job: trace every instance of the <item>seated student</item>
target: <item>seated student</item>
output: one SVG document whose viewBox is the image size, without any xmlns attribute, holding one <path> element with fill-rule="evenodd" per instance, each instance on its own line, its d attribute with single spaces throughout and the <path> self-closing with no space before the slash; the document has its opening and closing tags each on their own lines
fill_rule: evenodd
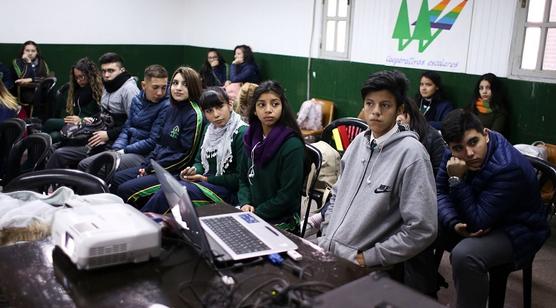
<svg viewBox="0 0 556 308">
<path fill-rule="evenodd" d="M 249 111 L 249 127 L 244 137 L 244 143 L 246 158 L 241 164 L 240 187 L 238 195 L 241 211 L 254 212 L 266 221 L 275 225 L 279 228 L 299 234 L 299 217 L 303 179 L 304 153 L 305 149 L 303 139 L 293 113 L 280 84 L 275 81 L 265 81 L 255 89 Z"/>
<path fill-rule="evenodd" d="M 75 168 L 80 161 L 91 154 L 95 154 L 109 148 L 110 144 L 114 142 L 118 136 L 128 116 L 132 100 L 139 92 L 135 79 L 126 71 L 123 65 L 123 59 L 115 53 L 109 52 L 101 56 L 99 60 L 103 81 L 104 88 L 101 100 L 101 112 L 97 116 L 104 119 L 109 119 L 107 130 L 94 132 L 88 141 L 87 146 L 64 146 L 56 149 L 47 162 L 46 169 L 59 168 Z"/>
<path fill-rule="evenodd" d="M 234 48 L 234 60 L 231 66 L 230 78 L 226 85 L 230 83 L 241 83 L 248 82 L 258 84 L 260 81 L 260 75 L 258 67 L 255 61 L 253 53 L 250 47 L 246 45 L 239 45 Z"/>
<path fill-rule="evenodd" d="M 501 83 L 497 76 L 491 73 L 488 73 L 481 76 L 477 82 L 474 92 L 470 108 L 479 118 L 484 127 L 498 132 L 504 135 L 506 132 L 506 123 L 508 115 L 508 111 L 507 102 L 502 87 Z"/>
<path fill-rule="evenodd" d="M 405 130 L 396 124 L 396 118 L 403 110 L 408 100 L 407 93 L 408 81 L 402 73 L 394 71 L 383 71 L 371 74 L 360 91 L 364 104 L 364 110 L 369 129 L 356 136 L 343 156 L 341 162 L 341 175 L 332 190 L 332 195 L 326 212 L 323 227 L 323 235 L 318 242 L 320 246 L 336 255 L 343 257 L 361 266 L 374 267 L 386 267 L 402 263 L 405 274 L 403 280 L 405 284 L 427 294 L 436 292 L 434 263 L 427 267 L 421 267 L 422 257 L 415 258 L 433 243 L 436 237 L 437 227 L 437 212 L 434 177 L 429 157 L 415 132 Z"/>
<path fill-rule="evenodd" d="M 20 107 L 17 102 L 17 99 L 12 95 L 5 86 L 1 79 L 0 81 L 0 123 L 7 119 L 16 117 Z"/>
<path fill-rule="evenodd" d="M 46 121 L 42 129 L 51 135 L 53 143 L 60 141 L 60 131 L 65 124 L 72 124 L 76 125 L 81 123 L 85 117 L 92 117 L 100 112 L 100 104 L 103 86 L 100 73 L 95 63 L 85 57 L 79 60 L 70 68 L 70 79 L 64 118 L 51 118 Z"/>
<path fill-rule="evenodd" d="M 202 92 L 200 76 L 194 69 L 187 67 L 179 67 L 172 75 L 170 87 L 171 96 L 170 101 L 171 105 L 167 111 L 167 114 L 154 149 L 144 160 L 141 166 L 128 168 L 115 173 L 110 189 L 128 203 L 138 207 L 159 190 L 160 186 L 150 163 L 150 159 L 154 160 L 171 173 L 176 174 L 187 166 L 191 166 L 200 143 L 204 126 L 203 114 L 197 103 Z"/>
<path fill-rule="evenodd" d="M 437 130 L 441 129 L 442 120 L 454 108 L 451 102 L 445 99 L 441 77 L 437 72 L 431 71 L 426 71 L 421 74 L 419 88 L 419 92 L 415 98 L 419 109 L 424 115 L 426 120 Z"/>
<path fill-rule="evenodd" d="M 450 151 L 446 151 L 437 177 L 438 212 L 440 221 L 439 240 L 451 253 L 452 272 L 457 294 L 457 307 L 486 307 L 489 293 L 488 270 L 498 265 L 514 263 L 519 265 L 528 260 L 538 251 L 549 235 L 549 229 L 546 219 L 546 210 L 540 200 L 539 187 L 534 169 L 525 157 L 521 154 L 499 133 L 484 128 L 478 117 L 471 112 L 457 109 L 447 115 L 443 122 L 442 134 L 449 146 Z"/>
<path fill-rule="evenodd" d="M 407 100 L 402 111 L 396 118 L 398 124 L 403 125 L 404 129 L 413 131 L 417 133 L 420 142 L 424 145 L 426 150 L 430 157 L 431 164 L 433 169 L 433 175 L 436 176 L 444 153 L 447 147 L 439 131 L 432 127 L 426 120 L 423 115 L 419 110 L 415 102 L 411 100 Z M 327 205 L 322 208 L 321 212 L 311 215 L 308 220 L 308 226 L 309 228 L 306 234 L 310 235 L 319 231 L 324 218 L 323 215 L 326 211 Z M 362 113 L 363 117 L 365 116 L 364 107 Z"/>
<path fill-rule="evenodd" d="M 193 204 L 198 205 L 225 202 L 229 204 L 236 204 L 239 181 L 239 163 L 245 154 L 243 148 L 243 137 L 248 125 L 241 120 L 240 116 L 232 110 L 232 104 L 223 89 L 218 87 L 211 87 L 203 92 L 199 100 L 199 104 L 205 116 L 210 123 L 204 135 L 202 144 L 196 158 L 195 163 L 192 167 L 188 167 L 181 171 L 180 176 L 182 185 L 186 187 Z M 155 194 L 141 210 L 145 212 L 164 213 L 170 208 L 163 193 L 160 191 Z"/>
<path fill-rule="evenodd" d="M 434 176 L 436 176 L 444 153 L 447 147 L 439 131 L 430 124 L 419 110 L 415 102 L 408 100 L 404 106 L 402 113 L 398 115 L 397 120 L 400 124 L 407 125 L 410 130 L 416 132 L 418 135 L 419 140 L 424 146 L 430 157 L 431 164 L 433 169 Z"/>
<path fill-rule="evenodd" d="M 229 79 L 228 74 L 228 66 L 219 51 L 214 48 L 209 49 L 207 54 L 207 58 L 200 71 L 202 82 L 203 89 L 208 87 L 215 86 L 224 86 L 225 82 Z"/>
<path fill-rule="evenodd" d="M 170 104 L 167 94 L 168 72 L 163 66 L 156 64 L 147 67 L 144 72 L 144 79 L 141 83 L 142 91 L 133 98 L 129 115 L 118 137 L 110 149 L 116 152 L 120 159 L 120 163 L 117 170 L 121 170 L 139 166 L 155 147 L 156 141 L 159 137 L 161 128 L 166 118 L 166 114 Z M 100 153 L 84 159 L 78 164 L 78 169 L 85 171 L 102 154 Z"/>
<path fill-rule="evenodd" d="M 33 41 L 25 41 L 20 50 L 19 58 L 13 59 L 13 71 L 16 78 L 15 82 L 18 100 L 21 105 L 24 105 L 20 112 L 20 118 L 25 119 L 30 116 L 30 109 L 29 105 L 32 104 L 36 86 L 40 79 L 48 77 L 49 73 L 49 69 L 46 61 L 42 58 L 37 44 Z"/>
</svg>

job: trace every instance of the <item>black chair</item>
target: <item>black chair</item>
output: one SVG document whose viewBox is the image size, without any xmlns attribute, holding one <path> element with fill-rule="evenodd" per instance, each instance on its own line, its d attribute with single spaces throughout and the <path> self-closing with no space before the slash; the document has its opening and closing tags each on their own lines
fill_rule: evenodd
<svg viewBox="0 0 556 308">
<path fill-rule="evenodd" d="M 67 96 L 69 88 L 69 82 L 62 84 L 57 90 L 56 90 L 54 98 L 54 102 L 53 107 L 51 111 L 51 117 L 56 118 L 62 118 L 65 113 Z"/>
<path fill-rule="evenodd" d="M 47 77 L 40 81 L 36 87 L 31 107 L 31 111 L 29 117 L 33 117 L 34 116 L 44 120 L 53 116 L 52 112 L 53 110 L 52 102 L 53 100 L 53 90 L 55 86 L 57 81 L 57 77 Z M 39 115 L 33 115 L 34 112 Z"/>
<path fill-rule="evenodd" d="M 3 185 L 7 183 L 17 176 L 26 172 L 39 170 L 44 168 L 52 143 L 50 135 L 43 133 L 35 133 L 16 143 L 9 154 L 5 168 L 5 172 L 2 181 Z"/>
<path fill-rule="evenodd" d="M 107 183 L 110 183 L 111 179 L 118 168 L 120 163 L 120 157 L 115 152 L 111 151 L 105 151 L 96 157 L 96 159 L 91 163 L 86 171 L 88 173 L 96 176 L 102 179 Z"/>
<path fill-rule="evenodd" d="M 320 151 L 315 147 L 309 144 L 305 144 L 305 162 L 304 164 L 305 178 L 303 190 L 303 194 L 307 199 L 307 204 L 305 214 L 301 231 L 300 236 L 304 237 L 305 234 L 312 201 L 314 200 L 318 203 L 320 199 L 320 193 L 314 189 L 316 181 L 320 172 L 321 167 L 322 163 L 322 155 Z"/>
<path fill-rule="evenodd" d="M 489 271 L 490 276 L 489 285 L 489 308 L 500 308 L 504 307 L 507 279 L 510 273 L 522 269 L 523 284 L 523 308 L 530 308 L 532 300 L 532 265 L 534 260 L 534 256 L 522 267 L 517 267 L 512 264 L 504 265 L 494 268 Z M 540 188 L 549 180 L 556 188 L 556 166 L 539 158 L 530 156 L 524 155 L 538 172 Z M 545 202 L 547 218 L 550 216 L 556 203 L 556 194 L 554 194 L 551 200 Z"/>
<path fill-rule="evenodd" d="M 345 151 L 353 139 L 361 132 L 367 129 L 368 127 L 367 123 L 359 118 L 349 117 L 344 118 L 336 119 L 326 126 L 323 131 L 321 136 L 321 140 L 326 142 L 334 148 L 342 155 Z"/>
<path fill-rule="evenodd" d="M 46 194 L 51 192 L 62 186 L 70 187 L 77 195 L 83 195 L 101 193 L 108 193 L 109 189 L 103 180 L 95 176 L 79 170 L 71 169 L 46 169 L 23 174 L 15 178 L 8 183 L 4 189 L 4 192 L 10 192 L 24 190 L 28 190 Z"/>
<path fill-rule="evenodd" d="M 26 123 L 22 119 L 16 118 L 10 118 L 12 119 L 7 119 L 0 124 L 0 178 L 4 177 L 3 176 L 4 165 L 8 158 L 9 154 L 11 151 L 14 144 L 21 140 L 25 132 L 26 128 Z"/>
</svg>

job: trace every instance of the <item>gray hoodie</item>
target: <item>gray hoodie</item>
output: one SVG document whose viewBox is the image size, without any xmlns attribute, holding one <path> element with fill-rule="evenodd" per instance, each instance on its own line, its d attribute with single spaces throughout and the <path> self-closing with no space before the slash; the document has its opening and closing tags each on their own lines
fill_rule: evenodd
<svg viewBox="0 0 556 308">
<path fill-rule="evenodd" d="M 395 133 L 371 152 L 369 139 L 370 130 L 361 133 L 353 140 L 341 161 L 341 176 L 332 190 L 332 196 L 323 227 L 323 237 L 319 238 L 319 245 L 336 255 L 354 262 L 358 252 L 363 252 L 366 266 L 387 266 L 405 261 L 413 257 L 425 249 L 435 240 L 437 232 L 437 204 L 435 183 L 429 156 L 424 147 L 419 141 L 416 133 L 409 131 L 403 131 Z"/>
<path fill-rule="evenodd" d="M 103 109 L 108 110 L 112 114 L 124 114 L 129 115 L 130 108 L 133 97 L 134 97 L 141 92 L 137 86 L 137 82 L 135 78 L 131 77 L 117 90 L 111 93 L 107 92 L 105 88 L 103 88 L 103 93 L 101 99 L 101 105 Z"/>
</svg>

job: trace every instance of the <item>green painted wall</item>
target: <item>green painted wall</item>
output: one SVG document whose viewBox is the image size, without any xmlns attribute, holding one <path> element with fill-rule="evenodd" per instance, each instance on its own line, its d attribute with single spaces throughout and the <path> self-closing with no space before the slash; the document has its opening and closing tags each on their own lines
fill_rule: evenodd
<svg viewBox="0 0 556 308">
<path fill-rule="evenodd" d="M 509 139 L 514 143 L 530 143 L 536 140 L 543 140 L 550 143 L 556 143 L 556 130 L 553 126 L 556 122 L 556 105 L 552 103 L 556 95 L 556 84 L 513 80 L 502 78 L 510 103 L 511 116 L 509 129 L 510 133 Z M 379 70 L 392 69 L 391 67 L 344 61 L 337 61 L 321 59 L 312 59 L 311 71 L 316 73 L 311 78 L 311 91 L 310 96 L 327 99 L 334 101 L 337 107 L 336 117 L 356 116 L 362 107 L 360 95 L 360 87 L 369 74 Z M 306 72 L 307 58 L 257 53 L 256 60 L 260 67 L 264 78 L 270 78 L 280 81 L 287 90 L 287 97 L 297 111 L 306 96 Z M 459 107 L 467 106 L 470 101 L 478 76 L 459 73 L 453 73 L 441 72 L 446 91 L 451 101 Z M 206 49 L 192 46 L 184 46 L 185 59 L 191 63 L 200 63 L 204 60 Z M 416 93 L 418 89 L 418 82 L 421 71 L 413 69 L 397 68 L 405 73 L 411 82 L 410 93 Z M 231 51 L 223 51 L 224 57 L 230 61 L 233 57 Z"/>
<path fill-rule="evenodd" d="M 67 82 L 69 69 L 76 60 L 86 55 L 95 60 L 106 51 L 115 51 L 124 57 L 128 71 L 133 75 L 141 76 L 143 70 L 147 65 L 155 63 L 163 65 L 170 71 L 183 64 L 199 69 L 205 58 L 207 48 L 191 46 L 143 45 L 76 45 L 44 44 L 39 47 L 50 67 L 59 79 L 59 85 Z M 556 105 L 552 103 L 556 93 L 556 84 L 503 79 L 510 101 L 511 112 L 510 123 L 510 140 L 514 143 L 529 143 L 536 140 L 544 140 L 550 143 L 556 143 L 556 130 L 552 127 L 556 120 Z M 311 96 L 333 100 L 337 107 L 336 117 L 355 116 L 361 108 L 360 86 L 370 73 L 391 67 L 344 61 L 336 61 L 320 59 L 312 59 L 311 71 L 315 73 L 311 78 Z M 306 79 L 307 58 L 257 53 L 256 60 L 265 79 L 271 78 L 280 81 L 286 89 L 288 99 L 296 111 L 305 99 L 307 86 Z M 458 73 L 441 73 L 449 97 L 457 106 L 464 106 L 468 103 L 478 76 Z M 8 65 L 18 53 L 20 44 L 0 44 L 0 61 Z M 420 70 L 399 68 L 412 81 L 410 93 L 416 93 Z M 231 62 L 233 55 L 231 50 L 223 50 L 223 56 Z"/>
<path fill-rule="evenodd" d="M 52 44 L 39 44 L 41 54 L 48 64 L 50 68 L 58 79 L 58 85 L 68 82 L 70 67 L 79 59 L 86 56 L 96 62 L 101 55 L 109 51 L 113 51 L 119 54 L 124 58 L 127 71 L 132 75 L 142 77 L 144 68 L 151 64 L 157 63 L 165 66 L 170 73 L 179 65 L 183 62 L 183 46 L 141 45 L 74 45 Z M 7 65 L 11 65 L 13 58 L 18 56 L 21 44 L 0 44 L 0 62 Z"/>
</svg>

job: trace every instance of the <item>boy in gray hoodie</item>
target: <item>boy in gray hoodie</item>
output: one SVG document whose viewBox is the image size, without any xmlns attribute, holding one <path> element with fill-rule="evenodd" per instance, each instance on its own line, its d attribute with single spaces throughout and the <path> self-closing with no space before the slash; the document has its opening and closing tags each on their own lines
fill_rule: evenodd
<svg viewBox="0 0 556 308">
<path fill-rule="evenodd" d="M 435 276 L 434 268 L 423 266 L 417 262 L 406 262 L 422 252 L 434 242 L 437 232 L 437 207 L 435 182 L 429 156 L 415 132 L 407 131 L 401 126 L 397 125 L 396 118 L 402 111 L 408 99 L 406 94 L 408 82 L 403 73 L 392 71 L 383 71 L 372 74 L 364 84 L 361 93 L 364 103 L 364 113 L 369 129 L 359 134 L 352 142 L 341 160 L 341 175 L 332 190 L 332 196 L 326 212 L 323 227 L 323 235 L 319 240 L 319 245 L 334 254 L 345 258 L 361 266 L 372 267 L 387 267 L 405 262 L 404 267 L 405 272 L 404 283 L 425 293 L 431 293 L 432 289 L 422 285 L 434 285 L 432 281 L 423 281 Z"/>
</svg>

